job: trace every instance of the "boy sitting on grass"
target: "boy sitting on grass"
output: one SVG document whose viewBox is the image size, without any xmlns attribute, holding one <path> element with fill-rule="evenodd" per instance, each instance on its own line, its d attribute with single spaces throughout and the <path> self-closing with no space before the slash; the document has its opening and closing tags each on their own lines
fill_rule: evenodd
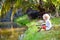
<svg viewBox="0 0 60 40">
<path fill-rule="evenodd" d="M 52 26 L 51 24 L 50 17 L 48 14 L 44 14 L 43 17 L 43 19 L 45 23 L 44 25 L 43 23 L 41 28 L 43 29 L 40 30 L 50 30 Z"/>
</svg>

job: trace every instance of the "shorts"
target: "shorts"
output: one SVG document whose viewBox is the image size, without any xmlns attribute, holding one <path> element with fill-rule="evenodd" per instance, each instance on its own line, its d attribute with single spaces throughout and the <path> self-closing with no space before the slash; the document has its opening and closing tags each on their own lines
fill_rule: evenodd
<svg viewBox="0 0 60 40">
<path fill-rule="evenodd" d="M 43 24 L 42 29 L 46 30 L 46 26 L 44 25 Z"/>
</svg>

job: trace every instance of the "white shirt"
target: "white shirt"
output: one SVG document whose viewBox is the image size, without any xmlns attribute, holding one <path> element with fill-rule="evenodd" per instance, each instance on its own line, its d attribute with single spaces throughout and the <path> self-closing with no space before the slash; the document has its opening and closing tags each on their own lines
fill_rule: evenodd
<svg viewBox="0 0 60 40">
<path fill-rule="evenodd" d="M 50 20 L 46 20 L 46 30 L 47 30 L 51 29 L 52 25 L 51 26 L 51 21 Z"/>
</svg>

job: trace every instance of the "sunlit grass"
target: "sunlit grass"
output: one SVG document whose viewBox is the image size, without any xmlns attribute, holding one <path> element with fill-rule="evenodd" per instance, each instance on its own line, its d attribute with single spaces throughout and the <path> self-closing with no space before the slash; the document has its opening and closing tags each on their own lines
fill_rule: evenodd
<svg viewBox="0 0 60 40">
<path fill-rule="evenodd" d="M 37 32 L 38 31 L 38 27 L 36 26 L 36 22 L 34 21 L 29 24 L 27 24 L 29 27 L 28 30 L 26 31 L 26 33 L 25 33 L 26 35 L 25 35 L 24 40 L 58 40 L 60 38 L 60 36 L 58 36 L 58 35 L 60 35 L 60 32 L 59 33 L 60 29 L 58 29 L 56 28 L 57 30 L 54 30 L 53 29 L 49 31 L 40 31 L 40 32 Z M 35 29 L 35 30 L 34 30 Z M 57 35 L 57 36 L 56 36 Z"/>
<path fill-rule="evenodd" d="M 28 15 L 23 15 L 25 16 L 20 17 L 15 20 L 16 23 L 23 25 L 25 25 L 30 22 L 27 16 Z"/>
</svg>

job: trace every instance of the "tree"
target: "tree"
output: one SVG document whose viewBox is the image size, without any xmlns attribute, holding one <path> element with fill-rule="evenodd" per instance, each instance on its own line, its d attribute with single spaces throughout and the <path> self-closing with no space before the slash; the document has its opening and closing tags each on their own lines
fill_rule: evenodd
<svg viewBox="0 0 60 40">
<path fill-rule="evenodd" d="M 56 17 L 59 17 L 59 12 L 58 14 L 60 4 L 60 0 L 51 0 L 54 5 L 55 5 L 56 9 L 55 8 L 56 13 Z"/>
<path fill-rule="evenodd" d="M 49 13 L 55 12 L 55 8 L 56 9 L 54 4 L 53 4 L 51 0 L 43 0 L 44 2 L 44 7 L 46 12 L 51 12 Z"/>
<path fill-rule="evenodd" d="M 2 14 L 1 13 L 3 5 L 5 1 L 6 0 L 0 0 L 0 18 Z"/>
</svg>

